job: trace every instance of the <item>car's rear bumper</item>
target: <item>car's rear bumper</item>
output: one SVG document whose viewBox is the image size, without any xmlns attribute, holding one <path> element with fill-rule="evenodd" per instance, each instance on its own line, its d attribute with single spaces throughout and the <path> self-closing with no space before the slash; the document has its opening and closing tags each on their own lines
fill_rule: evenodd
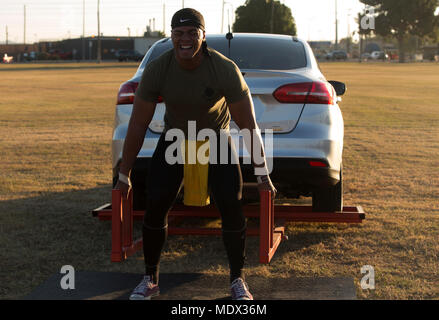
<svg viewBox="0 0 439 320">
<path fill-rule="evenodd" d="M 321 159 L 291 158 L 273 158 L 273 169 L 270 176 L 274 184 L 281 189 L 287 189 L 305 192 L 309 192 L 316 188 L 332 186 L 339 182 L 340 170 L 328 167 L 314 167 L 310 165 L 310 161 L 318 161 L 328 164 L 325 160 Z M 133 179 L 133 183 L 144 183 L 149 170 L 151 158 L 138 158 L 135 163 L 131 174 Z M 240 164 L 244 183 L 256 183 L 253 166 L 248 164 L 244 164 L 241 157 Z M 114 168 L 113 176 L 117 175 L 118 167 Z"/>
<path fill-rule="evenodd" d="M 328 164 L 326 160 L 320 159 L 290 158 L 273 158 L 273 169 L 269 176 L 275 184 L 283 185 L 295 189 L 302 190 L 310 190 L 317 187 L 334 186 L 339 180 L 339 170 L 328 167 L 330 166 L 322 167 L 310 166 L 310 161 L 317 161 Z M 244 164 L 240 164 L 244 182 L 255 182 L 254 170 L 252 165 Z"/>
</svg>

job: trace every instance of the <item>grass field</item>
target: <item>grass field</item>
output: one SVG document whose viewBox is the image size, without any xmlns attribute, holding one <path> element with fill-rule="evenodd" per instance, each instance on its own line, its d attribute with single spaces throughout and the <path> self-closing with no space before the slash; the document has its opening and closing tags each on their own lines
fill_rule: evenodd
<svg viewBox="0 0 439 320">
<path fill-rule="evenodd" d="M 282 243 L 269 266 L 258 264 L 258 238 L 248 238 L 246 273 L 269 277 L 321 277 L 349 276 L 354 278 L 359 299 L 439 299 L 439 82 L 439 64 L 383 64 L 327 63 L 320 66 L 327 78 L 347 82 L 348 91 L 341 104 L 345 125 L 344 173 L 345 205 L 362 205 L 368 217 L 362 225 L 303 224 L 289 224 L 287 230 L 290 240 Z M 120 264 L 110 262 L 111 238 L 110 222 L 101 222 L 91 216 L 90 210 L 110 201 L 111 179 L 110 146 L 115 99 L 120 83 L 131 77 L 135 70 L 135 63 L 120 69 L 120 64 L 84 67 L 58 65 L 28 68 L 0 65 L 1 90 L 0 103 L 0 241 L 0 299 L 16 299 L 22 297 L 66 265 L 74 266 L 75 270 L 143 272 L 143 257 L 140 253 Z M 201 272 L 215 274 L 228 274 L 228 266 L 221 238 L 171 236 L 168 240 L 161 264 L 161 272 Z M 371 264 L 375 270 L 375 290 L 361 290 L 361 268 Z"/>
</svg>

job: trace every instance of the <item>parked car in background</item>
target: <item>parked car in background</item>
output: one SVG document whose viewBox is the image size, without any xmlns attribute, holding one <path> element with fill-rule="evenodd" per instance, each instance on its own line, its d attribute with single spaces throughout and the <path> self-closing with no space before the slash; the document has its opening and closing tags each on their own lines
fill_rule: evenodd
<svg viewBox="0 0 439 320">
<path fill-rule="evenodd" d="M 48 57 L 49 60 L 71 60 L 72 58 L 72 52 L 66 52 L 62 50 L 58 49 L 52 49 L 48 51 L 49 56 Z"/>
<path fill-rule="evenodd" d="M 254 105 L 256 120 L 263 136 L 266 129 L 273 130 L 272 153 L 273 170 L 270 176 L 279 193 L 290 197 L 312 196 L 313 211 L 340 211 L 343 205 L 342 180 L 342 159 L 344 132 L 344 124 L 342 114 L 338 105 L 339 97 L 347 90 L 343 83 L 335 81 L 327 81 L 321 72 L 310 46 L 306 42 L 295 37 L 283 35 L 235 33 L 229 42 L 224 35 L 206 35 L 207 44 L 235 62 L 241 71 L 250 90 Z M 155 43 L 149 50 L 132 78 L 121 84 L 117 97 L 112 146 L 113 187 L 117 180 L 124 142 L 132 109 L 136 89 L 146 66 L 165 52 L 173 49 L 172 42 L 168 37 Z M 143 201 L 150 161 L 164 126 L 165 102 L 159 98 L 154 115 L 131 173 L 134 193 L 134 207 L 143 208 Z M 244 185 L 243 196 L 244 202 L 255 192 L 251 190 L 256 181 L 247 150 L 238 149 Z M 232 119 L 231 128 L 238 128 Z"/>
<path fill-rule="evenodd" d="M 32 61 L 36 60 L 36 53 L 33 51 L 29 53 L 23 53 L 23 60 L 26 61 Z"/>
<path fill-rule="evenodd" d="M 325 60 L 328 53 L 324 50 L 314 50 L 314 55 L 317 60 Z"/>
<path fill-rule="evenodd" d="M 371 57 L 372 59 L 377 60 L 387 60 L 389 59 L 389 55 L 382 51 L 374 51 L 373 53 L 372 51 Z"/>
<path fill-rule="evenodd" d="M 13 58 L 12 56 L 8 56 L 7 53 L 5 53 L 2 60 L 3 63 L 11 63 L 13 62 Z"/>
<path fill-rule="evenodd" d="M 387 54 L 389 55 L 389 59 L 392 60 L 399 60 L 399 55 L 397 51 L 391 51 Z"/>
<path fill-rule="evenodd" d="M 361 55 L 361 59 L 366 61 L 370 59 L 371 58 L 371 54 L 367 52 L 366 52 L 362 54 Z"/>
<path fill-rule="evenodd" d="M 115 55 L 118 60 L 118 61 L 122 62 L 123 61 L 141 61 L 143 57 L 143 55 L 137 51 L 135 50 L 125 49 L 120 50 L 116 51 Z"/>
<path fill-rule="evenodd" d="M 336 50 L 338 51 L 333 51 L 328 53 L 326 56 L 326 60 L 330 60 L 334 61 L 337 60 L 341 60 L 346 61 L 348 58 L 347 54 L 345 51 L 341 50 Z"/>
</svg>

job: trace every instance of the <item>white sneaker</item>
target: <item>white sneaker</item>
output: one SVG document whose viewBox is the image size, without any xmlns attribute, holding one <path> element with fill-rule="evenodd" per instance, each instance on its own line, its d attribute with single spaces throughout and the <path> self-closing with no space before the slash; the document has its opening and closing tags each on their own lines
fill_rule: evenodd
<svg viewBox="0 0 439 320">
<path fill-rule="evenodd" d="M 253 300 L 253 296 L 252 295 L 249 291 L 248 285 L 246 283 L 242 278 L 237 278 L 232 282 L 231 287 L 231 295 L 233 300 Z"/>
<path fill-rule="evenodd" d="M 159 289 L 158 285 L 153 283 L 151 277 L 145 275 L 139 285 L 135 288 L 130 296 L 129 300 L 149 300 L 153 297 L 158 296 L 160 292 Z"/>
</svg>

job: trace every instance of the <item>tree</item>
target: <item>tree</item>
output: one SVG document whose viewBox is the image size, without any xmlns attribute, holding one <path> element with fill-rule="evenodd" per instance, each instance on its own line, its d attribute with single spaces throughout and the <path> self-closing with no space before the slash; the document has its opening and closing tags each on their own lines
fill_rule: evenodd
<svg viewBox="0 0 439 320">
<path fill-rule="evenodd" d="M 245 4 L 237 8 L 235 12 L 236 18 L 233 28 L 234 33 L 235 32 L 266 33 L 284 34 L 289 35 L 296 35 L 296 27 L 294 19 L 291 13 L 291 9 L 278 1 L 270 0 L 246 0 Z"/>
<path fill-rule="evenodd" d="M 439 26 L 439 17 L 434 13 L 439 5 L 439 0 L 359 0 L 363 3 L 372 7 L 375 21 L 375 30 L 361 29 L 360 23 L 360 34 L 368 34 L 372 32 L 379 35 L 386 37 L 392 36 L 398 40 L 399 55 L 400 62 L 405 62 L 404 40 L 405 41 L 412 36 L 416 36 L 423 38 L 431 36 L 435 34 Z M 359 16 L 360 21 L 364 18 L 364 14 Z"/>
</svg>

